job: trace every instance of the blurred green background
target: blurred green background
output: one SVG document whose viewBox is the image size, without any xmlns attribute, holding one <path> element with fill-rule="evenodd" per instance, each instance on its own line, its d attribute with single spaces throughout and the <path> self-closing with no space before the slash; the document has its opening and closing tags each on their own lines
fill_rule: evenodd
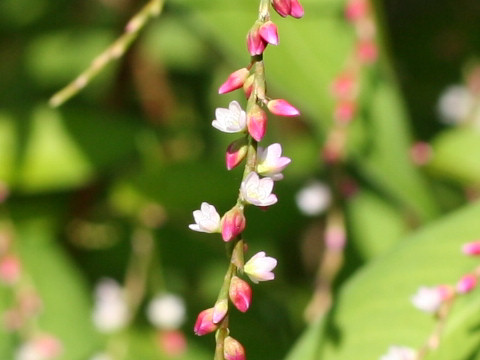
<svg viewBox="0 0 480 360">
<path fill-rule="evenodd" d="M 257 17 L 258 0 L 167 0 L 162 14 L 147 25 L 126 55 L 109 66 L 80 93 L 58 109 L 48 107 L 48 98 L 73 79 L 122 32 L 126 22 L 145 3 L 131 0 L 1 0 L 0 11 L 0 180 L 9 193 L 1 208 L 1 233 L 12 241 L 12 248 L 22 261 L 24 281 L 35 288 L 44 305 L 31 330 L 55 334 L 63 342 L 65 360 L 87 360 L 115 340 L 128 344 L 125 359 L 144 360 L 170 358 L 159 346 L 144 313 L 146 303 L 160 290 L 179 294 L 186 300 L 188 319 L 184 327 L 189 349 L 177 358 L 197 360 L 213 358 L 214 336 L 195 337 L 192 330 L 197 312 L 213 305 L 227 267 L 224 245 L 217 236 L 189 232 L 193 212 L 205 200 L 224 213 L 234 204 L 243 170 L 226 171 L 223 152 L 234 138 L 210 127 L 216 107 L 225 107 L 233 99 L 246 103 L 239 92 L 217 96 L 217 88 L 231 72 L 249 63 L 244 37 Z M 306 16 L 300 20 L 272 15 L 279 28 L 280 46 L 269 46 L 264 55 L 269 96 L 287 99 L 303 112 L 299 119 L 269 117 L 269 128 L 263 144 L 279 142 L 292 162 L 275 188 L 280 202 L 266 211 L 248 208 L 246 236 L 250 254 L 262 250 L 279 259 L 275 281 L 254 286 L 253 306 L 246 314 L 232 313 L 231 334 L 246 346 L 248 359 L 376 359 L 393 342 L 419 347 L 430 331 L 434 321 L 412 308 L 408 298 L 421 284 L 452 283 L 476 264 L 460 255 L 460 244 L 480 237 L 480 208 L 475 204 L 480 184 L 480 134 L 475 112 L 463 124 L 442 124 L 438 110 L 439 97 L 450 84 L 471 84 L 475 110 L 479 99 L 474 75 L 480 46 L 480 3 L 475 0 L 402 1 L 388 0 L 374 3 L 381 59 L 364 70 L 358 114 L 349 131 L 346 160 L 341 170 L 344 177 L 355 183 L 356 193 L 342 202 L 348 233 L 346 261 L 334 288 L 339 300 L 329 315 L 308 328 L 302 315 L 312 293 L 325 223 L 325 216 L 306 217 L 296 207 L 295 194 L 313 178 L 331 184 L 336 179 L 321 159 L 321 150 L 331 126 L 334 103 L 329 85 L 342 70 L 354 44 L 354 30 L 344 17 L 344 0 L 302 0 Z M 94 285 L 105 276 L 123 282 L 137 262 L 147 265 L 137 313 L 130 326 L 120 334 L 101 336 L 91 323 Z M 443 347 L 431 359 L 478 359 L 478 295 L 473 294 L 455 310 Z M 0 331 L 0 360 L 14 359 L 14 352 L 30 333 L 10 331 L 4 326 Z M 409 155 L 413 142 L 429 141 L 434 157 L 423 167 L 416 166 Z M 11 308 L 21 287 L 0 286 L 0 312 Z M 141 229 L 153 237 L 152 253 L 136 253 L 135 236 Z"/>
</svg>

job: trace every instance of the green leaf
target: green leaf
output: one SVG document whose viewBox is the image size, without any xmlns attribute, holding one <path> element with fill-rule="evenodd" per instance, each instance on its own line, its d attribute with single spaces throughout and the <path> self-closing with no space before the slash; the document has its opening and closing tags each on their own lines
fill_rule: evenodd
<svg viewBox="0 0 480 360">
<path fill-rule="evenodd" d="M 432 286 L 439 284 L 455 284 L 461 275 L 475 268 L 477 261 L 466 257 L 460 253 L 461 244 L 480 238 L 480 204 L 474 204 L 447 217 L 441 219 L 405 239 L 389 253 L 370 263 L 343 285 L 330 315 L 325 320 L 324 330 L 311 337 L 309 341 L 304 341 L 303 347 L 313 347 L 312 342 L 324 345 L 314 359 L 332 360 L 355 359 L 359 360 L 378 359 L 390 345 L 399 344 L 416 348 L 423 344 L 429 334 L 433 330 L 434 322 L 432 317 L 414 308 L 410 302 L 410 298 L 421 285 Z M 430 358 L 435 359 L 463 360 L 477 347 L 480 340 L 480 332 L 473 331 L 480 322 L 478 291 L 458 301 L 448 321 L 442 347 Z M 297 347 L 296 351 L 303 351 Z"/>
</svg>

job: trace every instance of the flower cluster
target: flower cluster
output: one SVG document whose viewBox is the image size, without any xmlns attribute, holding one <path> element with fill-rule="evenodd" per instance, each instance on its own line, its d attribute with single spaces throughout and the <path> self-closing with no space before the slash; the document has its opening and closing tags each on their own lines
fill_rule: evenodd
<svg viewBox="0 0 480 360">
<path fill-rule="evenodd" d="M 480 267 L 471 272 L 463 275 L 457 282 L 455 286 L 444 284 L 432 287 L 422 286 L 417 291 L 411 298 L 411 302 L 417 309 L 430 314 L 434 314 L 436 319 L 439 324 L 445 323 L 453 303 L 458 296 L 466 294 L 470 292 L 476 288 L 480 274 Z M 440 340 L 442 326 L 437 326 L 427 342 L 420 350 L 416 351 L 407 347 L 391 346 L 387 354 L 383 355 L 379 360 L 418 360 L 423 358 L 427 351 L 433 350 L 437 347 Z M 468 256 L 480 256 L 480 240 L 464 244 L 462 248 L 463 253 Z M 417 355 L 422 353 L 422 356 Z"/>
<path fill-rule="evenodd" d="M 191 230 L 208 233 L 219 233 L 231 252 L 230 264 L 215 305 L 199 313 L 194 328 L 195 335 L 203 335 L 216 331 L 216 347 L 215 359 L 238 360 L 245 360 L 245 351 L 242 345 L 229 334 L 228 322 L 230 303 L 239 311 L 245 312 L 249 309 L 252 299 L 252 290 L 248 282 L 240 277 L 244 274 L 254 283 L 273 280 L 275 276 L 273 271 L 278 261 L 261 250 L 244 263 L 244 249 L 245 241 L 242 236 L 246 226 L 245 208 L 250 205 L 265 208 L 277 203 L 278 199 L 273 190 L 275 182 L 283 179 L 283 171 L 292 160 L 282 155 L 282 146 L 276 143 L 263 147 L 257 145 L 266 135 L 268 118 L 267 111 L 276 116 L 292 117 L 300 115 L 300 111 L 284 99 L 273 99 L 267 96 L 263 54 L 267 46 L 279 44 L 278 28 L 270 17 L 270 6 L 282 17 L 290 16 L 297 18 L 303 17 L 304 11 L 298 0 L 260 0 L 259 15 L 257 20 L 248 32 L 246 39 L 248 52 L 252 56 L 249 65 L 233 72 L 219 88 L 217 93 L 224 94 L 242 88 L 247 100 L 245 111 L 238 101 L 232 101 L 227 108 L 217 108 L 212 126 L 224 133 L 241 135 L 227 146 L 225 159 L 227 170 L 232 170 L 245 161 L 245 166 L 236 204 L 221 216 L 213 205 L 203 201 L 199 210 L 193 212 L 195 223 L 189 225 Z"/>
</svg>

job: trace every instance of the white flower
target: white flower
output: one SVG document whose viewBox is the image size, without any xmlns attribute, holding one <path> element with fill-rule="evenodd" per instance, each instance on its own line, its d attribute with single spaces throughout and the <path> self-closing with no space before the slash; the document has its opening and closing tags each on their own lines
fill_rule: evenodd
<svg viewBox="0 0 480 360">
<path fill-rule="evenodd" d="M 62 344 L 57 338 L 50 335 L 45 334 L 32 339 L 22 344 L 17 350 L 15 356 L 15 360 L 48 360 L 53 359 L 57 357 L 61 354 L 62 350 Z"/>
<path fill-rule="evenodd" d="M 276 203 L 277 199 L 276 195 L 272 194 L 273 187 L 274 183 L 272 179 L 268 177 L 260 179 L 257 173 L 251 171 L 247 176 L 242 182 L 240 191 L 243 198 L 247 202 L 257 206 L 269 206 Z"/>
<path fill-rule="evenodd" d="M 414 306 L 418 309 L 428 313 L 435 313 L 439 308 L 442 303 L 443 297 L 442 299 L 442 294 L 438 287 L 427 287 L 423 286 L 418 289 L 416 295 L 412 296 L 411 300 Z"/>
<path fill-rule="evenodd" d="M 296 201 L 297 205 L 301 212 L 306 215 L 313 216 L 320 214 L 328 208 L 331 202 L 332 197 L 330 188 L 322 182 L 315 181 L 305 187 L 298 192 L 296 196 Z"/>
<path fill-rule="evenodd" d="M 160 329 L 174 330 L 179 328 L 185 320 L 186 314 L 185 305 L 183 299 L 176 295 L 172 294 L 161 294 L 154 297 L 154 299 L 148 304 L 147 313 L 148 318 L 153 325 Z"/>
<path fill-rule="evenodd" d="M 103 279 L 97 286 L 95 291 L 96 299 L 93 312 L 93 321 L 97 329 L 101 332 L 107 333 L 114 332 L 123 328 L 128 323 L 129 317 L 128 307 L 123 290 L 115 280 L 111 279 Z"/>
<path fill-rule="evenodd" d="M 244 266 L 244 271 L 251 280 L 252 282 L 257 283 L 260 281 L 264 281 L 273 280 L 275 276 L 272 270 L 276 267 L 277 263 L 276 259 L 272 257 L 266 257 L 265 252 L 259 252 L 252 257 Z"/>
<path fill-rule="evenodd" d="M 213 233 L 220 232 L 220 224 L 221 220 L 220 216 L 213 205 L 203 202 L 200 210 L 194 210 L 193 214 L 196 224 L 190 224 L 189 227 L 192 230 L 200 232 Z"/>
<path fill-rule="evenodd" d="M 258 161 L 257 168 L 257 172 L 262 175 L 271 177 L 275 181 L 283 179 L 283 174 L 280 174 L 291 161 L 290 158 L 281 156 L 282 152 L 282 148 L 280 144 L 275 143 L 270 145 L 265 149 L 261 147 L 258 147 L 257 152 L 257 157 Z"/>
<path fill-rule="evenodd" d="M 438 110 L 444 123 L 451 124 L 459 124 L 466 120 L 474 105 L 475 100 L 469 89 L 462 85 L 452 85 L 445 89 L 443 93 L 440 96 L 438 104 Z"/>
<path fill-rule="evenodd" d="M 235 133 L 244 131 L 246 128 L 246 113 L 242 109 L 240 105 L 237 101 L 231 101 L 228 109 L 224 108 L 217 108 L 215 112 L 216 119 L 212 121 L 212 126 L 223 132 L 230 133 Z"/>
<path fill-rule="evenodd" d="M 381 356 L 379 360 L 415 360 L 416 358 L 416 351 L 413 349 L 408 347 L 398 346 L 390 346 L 386 355 Z"/>
</svg>

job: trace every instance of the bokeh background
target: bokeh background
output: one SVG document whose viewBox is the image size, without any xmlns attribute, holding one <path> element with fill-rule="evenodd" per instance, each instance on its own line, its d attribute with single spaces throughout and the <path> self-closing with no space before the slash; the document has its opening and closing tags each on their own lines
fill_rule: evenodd
<svg viewBox="0 0 480 360">
<path fill-rule="evenodd" d="M 109 352 L 114 360 L 184 359 L 199 360 L 213 358 L 214 336 L 194 337 L 192 329 L 197 313 L 214 304 L 228 263 L 223 242 L 218 237 L 188 231 L 193 212 L 205 200 L 225 213 L 235 202 L 243 170 L 225 170 L 224 151 L 234 137 L 211 128 L 216 107 L 226 107 L 232 99 L 245 103 L 241 92 L 218 96 L 216 90 L 231 72 L 249 63 L 244 37 L 257 17 L 258 0 L 167 0 L 161 15 L 150 21 L 124 57 L 106 67 L 85 89 L 59 108 L 50 108 L 47 99 L 81 73 L 122 32 L 129 18 L 145 4 L 138 0 L 1 0 L 0 5 L 0 105 L 1 257 L 15 256 L 22 271 L 13 285 L 4 279 L 0 289 L 0 311 L 4 316 L 0 332 L 0 360 L 18 359 L 18 348 L 39 334 L 52 334 L 62 342 L 62 360 L 92 359 L 95 353 Z M 379 59 L 364 67 L 356 117 L 349 127 L 344 160 L 335 170 L 322 159 L 322 150 L 331 128 L 335 102 L 330 90 L 333 79 L 344 70 L 355 43 L 355 30 L 344 16 L 344 0 L 303 0 L 306 16 L 300 20 L 272 15 L 279 28 L 280 46 L 269 46 L 264 56 L 269 95 L 287 99 L 301 110 L 303 116 L 293 119 L 270 116 L 265 144 L 279 142 L 292 162 L 275 188 L 280 202 L 266 211 L 248 208 L 246 237 L 251 255 L 262 249 L 279 260 L 275 281 L 254 286 L 254 302 L 247 314 L 232 313 L 231 333 L 246 346 L 248 359 L 377 359 L 390 343 L 397 342 L 419 347 L 433 326 L 433 320 L 412 308 L 408 298 L 421 284 L 451 283 L 476 263 L 461 256 L 459 246 L 480 236 L 478 197 L 480 177 L 480 69 L 478 59 L 480 47 L 480 3 L 475 0 L 378 1 L 374 3 Z M 303 313 L 312 295 L 329 210 L 307 217 L 296 204 L 296 194 L 314 180 L 333 190 L 349 186 L 338 206 L 345 219 L 348 242 L 344 264 L 332 288 L 335 300 L 333 310 L 309 327 Z M 443 347 L 432 359 L 478 359 L 478 295 L 471 294 L 456 310 Z M 105 335 L 91 320 L 95 305 L 95 286 L 104 278 L 114 279 L 133 296 L 133 317 L 123 329 Z M 185 302 L 187 318 L 179 330 L 188 345 L 173 354 L 162 342 L 164 332 L 151 325 L 145 312 L 151 299 L 162 292 L 178 294 Z M 9 310 L 22 308 L 22 300 L 39 302 L 25 318 L 11 320 Z"/>
</svg>

